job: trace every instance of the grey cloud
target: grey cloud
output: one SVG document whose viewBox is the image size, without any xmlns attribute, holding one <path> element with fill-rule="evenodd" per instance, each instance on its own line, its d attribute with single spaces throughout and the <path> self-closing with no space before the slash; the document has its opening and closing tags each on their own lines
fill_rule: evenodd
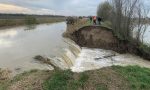
<svg viewBox="0 0 150 90">
<path fill-rule="evenodd" d="M 70 14 L 68 15 L 94 15 L 96 14 L 96 10 L 99 3 L 105 0 L 0 0 L 0 3 L 11 4 L 27 8 L 32 9 L 39 10 L 44 9 L 51 10 L 56 11 L 54 12 L 61 14 L 66 15 Z"/>
</svg>

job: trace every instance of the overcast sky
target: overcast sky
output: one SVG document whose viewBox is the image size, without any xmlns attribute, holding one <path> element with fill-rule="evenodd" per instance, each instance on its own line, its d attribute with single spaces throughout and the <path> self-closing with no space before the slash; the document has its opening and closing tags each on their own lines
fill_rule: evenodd
<svg viewBox="0 0 150 90">
<path fill-rule="evenodd" d="M 0 0 L 0 13 L 18 13 L 35 14 L 49 14 L 66 15 L 83 15 L 87 16 L 90 15 L 96 15 L 97 6 L 102 2 L 106 0 Z M 142 0 L 148 5 L 150 5 L 150 0 Z"/>
</svg>

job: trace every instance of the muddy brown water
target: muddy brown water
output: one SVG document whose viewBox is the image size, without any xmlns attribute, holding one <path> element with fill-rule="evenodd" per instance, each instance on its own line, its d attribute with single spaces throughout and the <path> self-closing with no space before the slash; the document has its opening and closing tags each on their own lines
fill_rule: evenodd
<svg viewBox="0 0 150 90">
<path fill-rule="evenodd" d="M 0 32 L 0 68 L 7 68 L 14 72 L 15 73 L 19 73 L 27 70 L 36 69 L 51 69 L 51 67 L 47 67 L 46 65 L 41 64 L 33 59 L 33 57 L 37 55 L 41 55 L 51 57 L 60 54 L 61 51 L 63 51 L 63 48 L 67 47 L 67 45 L 63 40 L 62 33 L 66 30 L 66 26 L 65 22 L 60 22 L 62 23 L 47 24 L 43 24 L 35 26 L 26 26 L 16 27 L 5 29 L 1 29 Z"/>
</svg>

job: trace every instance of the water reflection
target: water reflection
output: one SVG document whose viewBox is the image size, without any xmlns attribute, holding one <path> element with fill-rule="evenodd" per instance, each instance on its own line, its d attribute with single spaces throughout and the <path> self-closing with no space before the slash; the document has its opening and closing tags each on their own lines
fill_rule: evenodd
<svg viewBox="0 0 150 90">
<path fill-rule="evenodd" d="M 36 25 L 27 25 L 25 29 L 23 30 L 35 30 L 36 29 Z"/>
<path fill-rule="evenodd" d="M 15 30 L 12 29 L 8 30 L 1 30 L 0 33 L 0 48 L 6 48 L 7 46 L 7 48 L 12 46 L 13 42 L 9 39 L 7 38 L 13 38 L 19 33 Z"/>
<path fill-rule="evenodd" d="M 145 43 L 150 45 L 150 24 L 147 28 L 146 32 L 144 34 L 144 38 L 143 36 L 144 40 Z"/>
<path fill-rule="evenodd" d="M 140 37 L 141 41 L 142 41 L 146 44 L 149 44 L 150 46 L 150 25 L 146 25 L 146 31 L 144 33 L 144 25 L 142 28 L 141 35 L 144 34 L 142 38 L 142 36 Z M 133 36 L 135 39 L 138 32 L 138 28 L 136 26 L 133 31 Z"/>
<path fill-rule="evenodd" d="M 0 38 L 3 38 L 8 37 L 6 38 L 11 37 L 9 38 L 16 36 L 17 35 L 17 31 L 15 30 L 13 30 L 9 29 L 11 30 L 7 30 L 3 31 L 5 30 L 1 31 L 0 32 Z"/>
<path fill-rule="evenodd" d="M 2 39 L 0 39 L 0 48 L 9 47 L 13 46 L 12 45 L 12 42 L 8 40 Z"/>
<path fill-rule="evenodd" d="M 6 29 L 0 30 L 0 68 L 8 68 L 15 72 L 16 68 L 20 68 L 21 66 L 21 72 L 25 71 L 23 70 L 40 69 L 47 69 L 48 67 L 44 65 L 42 65 L 34 61 L 33 57 L 37 55 L 48 56 L 46 57 L 56 56 L 61 52 L 63 48 L 67 47 L 66 43 L 63 40 L 62 34 L 65 30 L 66 28 L 66 24 L 64 23 L 55 23 L 57 24 L 52 24 L 50 25 L 44 24 L 36 26 L 27 27 L 25 26 L 21 27 L 17 27 Z"/>
</svg>

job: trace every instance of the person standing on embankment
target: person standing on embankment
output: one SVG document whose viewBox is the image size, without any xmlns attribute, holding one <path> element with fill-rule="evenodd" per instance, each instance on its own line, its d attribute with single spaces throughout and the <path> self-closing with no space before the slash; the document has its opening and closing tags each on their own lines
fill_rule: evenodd
<svg viewBox="0 0 150 90">
<path fill-rule="evenodd" d="M 96 20 L 97 20 L 96 16 L 93 16 L 93 24 L 96 25 Z"/>
<path fill-rule="evenodd" d="M 101 25 L 102 18 L 101 17 L 97 17 L 98 24 Z"/>
</svg>

